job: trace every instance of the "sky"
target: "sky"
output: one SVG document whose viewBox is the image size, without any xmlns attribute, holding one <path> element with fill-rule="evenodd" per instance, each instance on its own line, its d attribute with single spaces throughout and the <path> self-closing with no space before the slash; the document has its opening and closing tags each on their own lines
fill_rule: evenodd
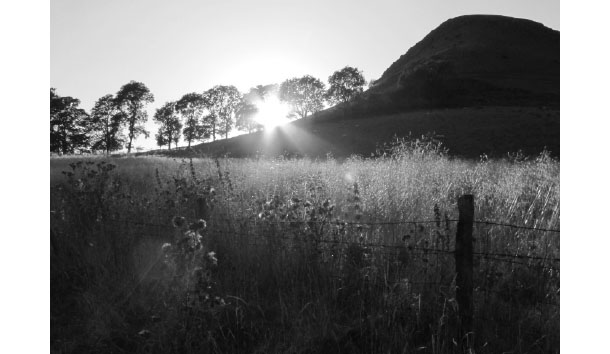
<svg viewBox="0 0 610 354">
<path fill-rule="evenodd" d="M 107 94 L 115 94 L 122 85 L 134 80 L 144 83 L 155 96 L 155 103 L 148 104 L 150 139 L 137 139 L 136 146 L 155 148 L 154 134 L 157 128 L 152 119 L 155 109 L 190 92 L 202 92 L 216 85 L 233 85 L 243 92 L 254 86 L 281 82 L 289 78 L 310 74 L 326 82 L 331 73 L 348 65 L 361 69 L 367 81 L 379 78 L 385 69 L 427 34 L 447 19 L 468 14 L 495 14 L 530 19 L 559 30 L 559 0 L 409 1 L 405 0 L 347 1 L 311 0 L 307 1 L 243 0 L 204 1 L 200 0 L 159 1 L 155 0 L 104 0 L 94 1 L 72 0 L 52 0 L 50 6 L 50 86 L 57 89 L 58 94 L 80 98 L 82 108 L 90 111 L 97 99 Z"/>
</svg>

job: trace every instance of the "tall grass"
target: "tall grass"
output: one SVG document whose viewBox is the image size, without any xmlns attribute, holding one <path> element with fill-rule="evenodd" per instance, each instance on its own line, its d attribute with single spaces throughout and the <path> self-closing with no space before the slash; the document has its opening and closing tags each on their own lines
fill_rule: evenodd
<svg viewBox="0 0 610 354">
<path fill-rule="evenodd" d="M 84 160 L 63 158 L 51 161 L 51 253 L 52 349 L 63 352 L 179 352 L 360 353 L 417 352 L 440 353 L 460 352 L 462 338 L 458 338 L 453 259 L 450 253 L 427 253 L 418 249 L 453 250 L 458 195 L 475 194 L 475 220 L 559 230 L 559 163 L 545 154 L 530 160 L 517 155 L 505 160 L 462 161 L 448 157 L 439 146 L 426 141 L 398 142 L 386 153 L 371 159 L 354 157 L 344 161 L 295 159 L 170 159 L 158 157 Z M 559 264 L 547 260 L 560 257 L 558 234 L 480 224 L 475 226 L 475 252 L 540 256 L 541 260 L 519 259 L 523 264 L 477 257 L 475 267 L 475 334 L 472 347 L 475 352 L 559 352 Z M 180 244 L 190 230 L 174 226 L 176 215 L 191 224 L 203 217 L 207 222 L 200 248 L 189 250 Z M 383 224 L 385 221 L 436 221 L 428 224 Z M 216 265 L 203 262 L 211 251 Z"/>
</svg>

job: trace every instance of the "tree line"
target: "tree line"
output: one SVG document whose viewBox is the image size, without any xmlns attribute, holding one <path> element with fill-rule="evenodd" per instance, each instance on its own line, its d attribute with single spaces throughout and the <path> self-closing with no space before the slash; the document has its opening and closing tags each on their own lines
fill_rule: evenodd
<svg viewBox="0 0 610 354">
<path fill-rule="evenodd" d="M 218 85 L 202 93 L 187 93 L 176 101 L 166 102 L 154 112 L 153 121 L 160 125 L 155 137 L 158 146 L 176 147 L 182 137 L 190 148 L 193 143 L 210 139 L 214 141 L 219 137 L 226 139 L 233 129 L 250 133 L 263 128 L 255 119 L 259 111 L 257 104 L 274 95 L 289 105 L 291 110 L 287 118 L 293 119 L 306 117 L 323 109 L 326 103 L 330 106 L 350 101 L 363 92 L 366 83 L 361 70 L 348 66 L 335 72 L 328 78 L 329 85 L 328 90 L 322 81 L 310 75 L 288 79 L 280 84 L 259 85 L 242 94 L 235 86 Z M 116 94 L 107 94 L 96 101 L 90 113 L 79 107 L 81 101 L 71 96 L 60 96 L 54 87 L 50 91 L 50 150 L 54 153 L 66 154 L 87 151 L 102 151 L 107 154 L 125 148 L 131 153 L 134 140 L 143 134 L 147 139 L 151 133 L 144 128 L 149 116 L 145 109 L 147 104 L 154 102 L 154 96 L 142 82 L 131 81 L 121 87 Z"/>
</svg>

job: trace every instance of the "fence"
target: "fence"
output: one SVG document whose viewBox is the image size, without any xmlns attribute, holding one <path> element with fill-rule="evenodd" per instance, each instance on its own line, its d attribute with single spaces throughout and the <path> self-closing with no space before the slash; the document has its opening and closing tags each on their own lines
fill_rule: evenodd
<svg viewBox="0 0 610 354">
<path fill-rule="evenodd" d="M 228 219 L 209 226 L 209 232 L 232 238 L 233 242 L 253 247 L 263 247 L 281 252 L 315 249 L 321 253 L 321 261 L 331 264 L 332 269 L 341 270 L 346 264 L 345 255 L 354 244 L 380 264 L 400 263 L 404 266 L 396 273 L 388 272 L 383 278 L 386 286 L 431 287 L 445 291 L 453 291 L 458 307 L 458 337 L 468 343 L 476 319 L 488 320 L 475 309 L 476 297 L 488 298 L 490 294 L 508 299 L 512 307 L 513 298 L 522 298 L 536 306 L 549 306 L 555 308 L 559 306 L 559 294 L 550 298 L 537 296 L 535 287 L 546 287 L 548 282 L 556 280 L 558 291 L 559 254 L 558 230 L 486 221 L 476 221 L 474 213 L 475 208 L 473 195 L 464 195 L 458 198 L 459 219 L 447 219 L 375 222 L 318 220 L 302 221 L 243 219 Z M 544 276 L 544 281 L 536 280 L 519 288 L 511 288 L 511 284 L 497 287 L 505 269 L 513 271 L 514 267 L 527 267 L 527 271 L 534 271 Z M 127 224 L 156 228 L 160 234 L 173 229 L 173 225 L 124 220 Z M 498 236 L 489 229 L 515 230 L 508 236 Z M 207 211 L 203 206 L 194 213 L 207 219 Z M 511 244 L 517 244 L 517 249 L 507 252 L 506 247 Z M 539 233 L 552 236 L 540 241 Z M 426 267 L 412 267 L 416 262 L 423 263 Z M 308 229 L 308 235 L 315 237 L 304 237 L 303 229 Z M 342 273 L 338 272 L 331 277 L 341 278 Z M 455 224 L 455 237 L 451 235 Z M 514 237 L 520 238 L 519 242 L 515 242 Z M 432 267 L 436 272 L 427 270 Z M 504 268 L 495 265 L 502 264 Z"/>
</svg>

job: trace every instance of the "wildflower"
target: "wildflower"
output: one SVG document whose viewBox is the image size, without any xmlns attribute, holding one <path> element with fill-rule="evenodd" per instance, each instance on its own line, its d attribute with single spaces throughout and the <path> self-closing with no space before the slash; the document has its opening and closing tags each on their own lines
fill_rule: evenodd
<svg viewBox="0 0 610 354">
<path fill-rule="evenodd" d="M 193 249 L 198 249 L 201 245 L 201 238 L 203 237 L 196 232 L 191 230 L 184 233 L 185 237 L 183 241 L 187 243 L 188 243 L 189 247 Z"/>
<path fill-rule="evenodd" d="M 164 243 L 162 246 L 162 252 L 168 252 L 171 248 L 171 244 L 169 243 Z"/>
<path fill-rule="evenodd" d="M 174 218 L 172 220 L 172 224 L 177 228 L 181 228 L 185 223 L 185 218 L 180 216 L 174 216 Z"/>
</svg>

